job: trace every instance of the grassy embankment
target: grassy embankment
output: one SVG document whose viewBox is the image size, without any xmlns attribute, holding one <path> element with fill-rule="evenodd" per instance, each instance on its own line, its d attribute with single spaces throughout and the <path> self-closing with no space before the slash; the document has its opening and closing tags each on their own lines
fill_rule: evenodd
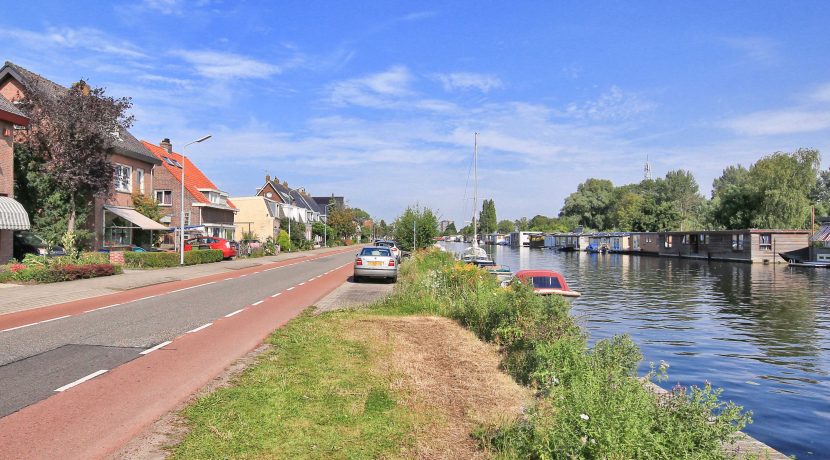
<svg viewBox="0 0 830 460">
<path fill-rule="evenodd" d="M 718 401 L 719 392 L 709 387 L 676 388 L 666 397 L 647 390 L 635 372 L 642 355 L 627 335 L 600 342 L 590 349 L 584 334 L 569 315 L 569 303 L 557 297 L 541 298 L 523 286 L 500 290 L 489 276 L 474 268 L 455 264 L 447 254 L 425 253 L 404 264 L 399 284 L 393 296 L 367 310 L 300 317 L 271 337 L 272 348 L 230 388 L 219 390 L 185 411 L 193 430 L 175 451 L 176 457 L 285 457 L 350 458 L 444 456 L 454 445 L 446 431 L 451 430 L 458 412 L 468 441 L 475 439 L 479 455 L 501 458 L 729 458 L 723 447 L 750 419 L 736 405 Z M 425 368 L 436 364 L 406 350 L 425 346 L 421 355 L 447 353 L 445 361 L 465 350 L 453 344 L 428 347 L 432 341 L 402 342 L 396 338 L 413 324 L 390 329 L 378 324 L 417 320 L 425 314 L 451 318 L 500 351 L 501 369 L 536 394 L 522 417 L 497 418 L 492 413 L 470 417 L 476 406 L 502 405 L 495 411 L 510 415 L 507 408 L 522 398 L 516 391 L 487 382 L 470 382 L 497 373 L 494 369 L 473 369 L 439 385 L 423 385 Z M 451 396 L 430 401 L 429 394 L 443 391 L 445 386 L 461 388 L 455 399 L 477 391 L 460 409 L 446 410 L 455 401 Z M 455 356 L 460 369 L 485 353 L 467 350 L 467 356 Z M 665 366 L 653 366 L 646 379 L 663 379 Z M 434 325 L 421 328 L 420 336 L 434 329 Z"/>
</svg>

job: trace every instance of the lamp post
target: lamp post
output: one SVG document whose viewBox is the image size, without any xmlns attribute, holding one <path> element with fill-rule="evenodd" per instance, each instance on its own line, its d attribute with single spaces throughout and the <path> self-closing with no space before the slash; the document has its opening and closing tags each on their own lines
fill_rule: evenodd
<svg viewBox="0 0 830 460">
<path fill-rule="evenodd" d="M 180 216 L 180 265 L 184 266 L 184 218 L 185 196 L 185 158 L 184 153 L 187 147 L 195 143 L 200 143 L 212 137 L 212 135 L 207 135 L 188 143 L 182 147 L 181 180 Z"/>
</svg>

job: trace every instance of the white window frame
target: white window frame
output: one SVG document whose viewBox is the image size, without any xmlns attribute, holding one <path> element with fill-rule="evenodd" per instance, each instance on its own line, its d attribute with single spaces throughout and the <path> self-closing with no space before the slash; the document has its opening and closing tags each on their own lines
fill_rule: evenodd
<svg viewBox="0 0 830 460">
<path fill-rule="evenodd" d="M 132 167 L 128 166 L 129 165 L 116 164 L 114 173 L 115 179 L 115 189 L 119 192 L 132 193 Z"/>
<path fill-rule="evenodd" d="M 760 234 L 759 237 L 759 249 L 762 250 L 772 250 L 772 236 L 771 232 L 766 234 Z M 765 244 L 764 239 L 768 239 L 766 243 Z"/>
<path fill-rule="evenodd" d="M 144 169 L 140 168 L 136 168 L 136 179 L 138 183 L 139 193 L 143 195 L 145 192 L 145 173 Z"/>
<path fill-rule="evenodd" d="M 172 194 L 172 190 L 155 190 L 154 193 L 154 199 L 158 202 L 160 206 L 172 206 L 173 200 Z M 169 193 L 170 199 L 170 203 L 164 203 L 163 198 L 166 193 Z M 159 200 L 159 193 L 163 194 L 162 195 L 162 200 Z"/>
</svg>

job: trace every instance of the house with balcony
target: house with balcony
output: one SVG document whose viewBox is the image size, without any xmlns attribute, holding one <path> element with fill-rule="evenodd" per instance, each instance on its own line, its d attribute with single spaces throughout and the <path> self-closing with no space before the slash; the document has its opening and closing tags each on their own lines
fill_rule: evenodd
<svg viewBox="0 0 830 460">
<path fill-rule="evenodd" d="M 165 138 L 157 146 L 145 140 L 141 143 L 161 162 L 154 174 L 153 195 L 166 214 L 162 220 L 174 233 L 184 229 L 186 237 L 201 235 L 230 239 L 235 237 L 235 219 L 238 209 L 229 198 L 229 194 L 220 189 L 187 157 L 175 152 L 169 139 Z M 176 244 L 175 234 L 167 234 L 164 244 Z M 182 174 L 184 168 L 184 198 L 182 198 Z M 182 206 L 184 210 L 184 222 L 181 221 Z"/>
<path fill-rule="evenodd" d="M 133 207 L 132 194 L 137 193 L 146 194 L 153 189 L 153 168 L 161 162 L 152 154 L 128 130 L 120 129 L 112 133 L 113 139 L 109 160 L 114 168 L 112 187 L 106 197 L 94 197 L 93 208 L 90 219 L 86 224 L 93 233 L 92 247 L 98 249 L 132 245 L 134 230 L 166 230 L 166 227 L 138 213 Z M 69 90 L 65 87 L 60 85 L 11 62 L 6 62 L 0 69 L 0 96 L 13 103 L 24 100 L 28 92 L 36 88 L 56 97 Z M 25 139 L 26 133 L 25 127 L 17 124 L 16 131 L 11 134 L 19 139 Z"/>
<path fill-rule="evenodd" d="M 16 126 L 25 127 L 29 120 L 12 102 L 0 95 L 0 264 L 4 264 L 13 257 L 13 232 L 17 230 L 26 230 L 30 228 L 30 224 L 28 214 L 21 204 L 14 199 L 14 131 Z"/>
</svg>

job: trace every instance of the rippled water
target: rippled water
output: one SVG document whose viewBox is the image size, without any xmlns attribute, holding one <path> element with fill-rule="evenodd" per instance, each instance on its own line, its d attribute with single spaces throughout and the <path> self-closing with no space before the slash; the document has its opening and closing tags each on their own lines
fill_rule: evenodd
<svg viewBox="0 0 830 460">
<path fill-rule="evenodd" d="M 628 332 L 640 346 L 645 357 L 642 368 L 645 373 L 649 362 L 670 362 L 669 379 L 663 386 L 704 384 L 705 380 L 724 389 L 723 398 L 734 401 L 752 411 L 754 422 L 745 431 L 782 452 L 802 458 L 830 458 L 830 280 L 830 270 L 641 256 L 609 254 L 561 253 L 551 250 L 496 246 L 487 248 L 497 263 L 508 265 L 514 270 L 529 268 L 548 268 L 562 273 L 571 287 L 584 295 L 572 302 L 573 312 L 590 334 L 592 341 Z M 464 245 L 447 243 L 448 250 L 460 253 Z"/>
</svg>

